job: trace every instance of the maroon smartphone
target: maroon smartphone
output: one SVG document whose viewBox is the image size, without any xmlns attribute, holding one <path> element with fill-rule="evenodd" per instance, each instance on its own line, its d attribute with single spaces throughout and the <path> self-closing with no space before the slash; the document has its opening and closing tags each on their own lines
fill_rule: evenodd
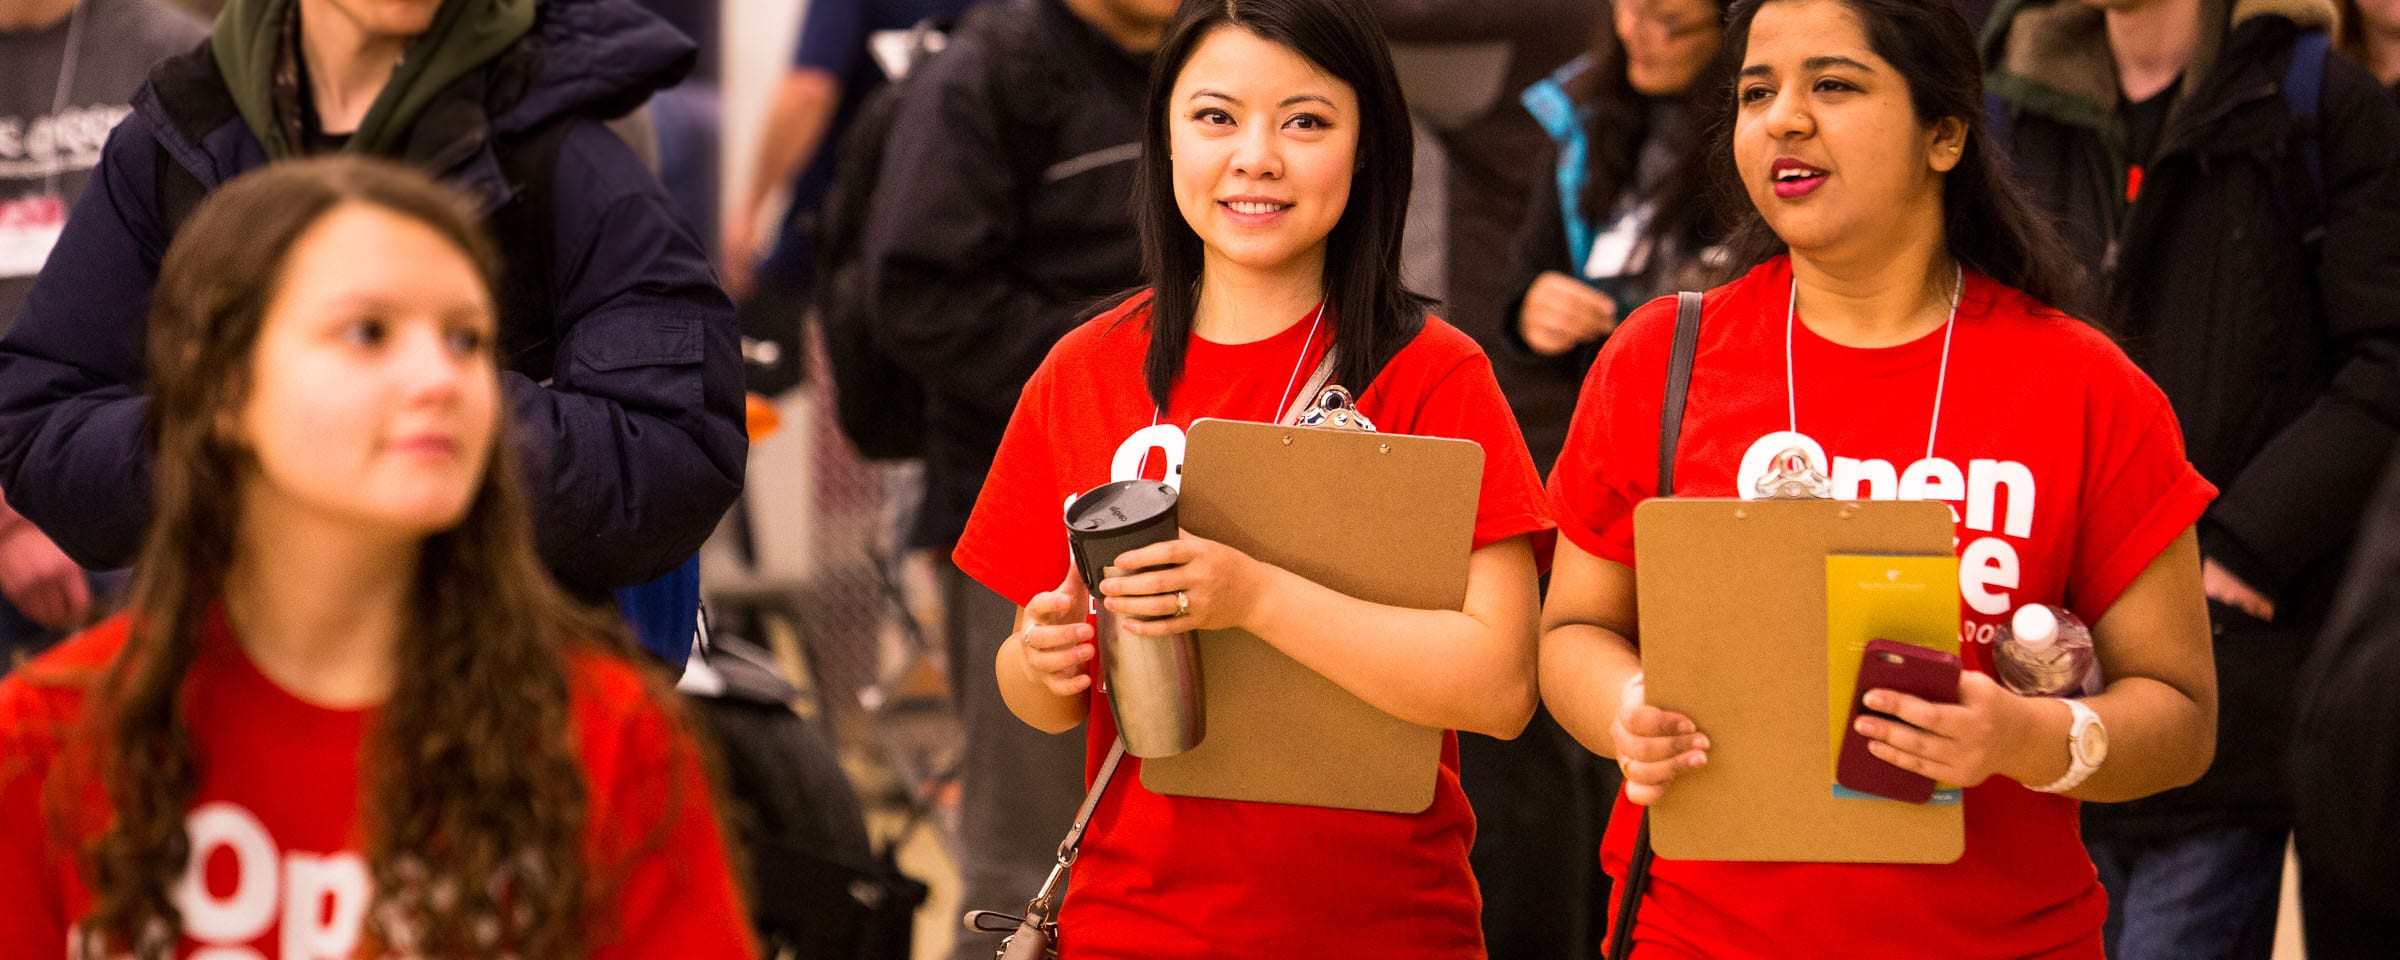
<svg viewBox="0 0 2400 960">
<path fill-rule="evenodd" d="M 1961 662 L 1957 655 L 1884 639 L 1874 639 L 1865 646 L 1836 772 L 1836 783 L 1851 790 L 1910 803 L 1928 803 L 1936 785 L 1932 779 L 1898 767 L 1874 756 L 1868 748 L 1871 741 L 1857 732 L 1855 723 L 1860 716 L 1872 716 L 1896 723 L 1906 723 L 1895 716 L 1866 708 L 1862 697 L 1870 690 L 1884 689 L 1939 703 L 1957 703 Z"/>
</svg>

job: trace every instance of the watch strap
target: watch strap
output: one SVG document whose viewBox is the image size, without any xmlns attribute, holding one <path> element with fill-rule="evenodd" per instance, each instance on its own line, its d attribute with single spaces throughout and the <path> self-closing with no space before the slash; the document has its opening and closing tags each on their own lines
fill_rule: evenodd
<svg viewBox="0 0 2400 960">
<path fill-rule="evenodd" d="M 2099 768 L 2099 764 L 2086 762 L 2076 744 L 2088 728 L 2106 729 L 2096 711 L 2080 700 L 2061 698 L 2073 713 L 2068 740 L 2069 769 L 2056 781 L 2046 785 L 2030 788 L 2036 792 L 2058 794 L 2075 789 Z"/>
</svg>

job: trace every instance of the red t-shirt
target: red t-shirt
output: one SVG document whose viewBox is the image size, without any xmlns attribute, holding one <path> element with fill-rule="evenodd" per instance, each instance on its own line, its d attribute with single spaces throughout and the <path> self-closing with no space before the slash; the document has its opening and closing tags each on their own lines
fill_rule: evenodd
<svg viewBox="0 0 2400 960">
<path fill-rule="evenodd" d="M 2185 459 L 2179 430 L 2164 395 L 2104 335 L 1980 274 L 1969 273 L 1957 316 L 1933 460 L 1925 458 L 1945 332 L 1881 350 L 1844 347 L 1792 325 L 1798 428 L 1825 448 L 1839 499 L 1942 499 L 1958 518 L 1963 654 L 1971 669 L 1990 673 L 1993 629 L 2022 603 L 2062 603 L 2094 623 L 2162 550 L 2198 518 L 2215 492 Z M 1648 954 L 1718 958 L 1794 956 L 2099 957 L 2105 897 L 2079 838 L 2076 802 L 1997 777 L 1965 792 L 1965 853 L 1946 866 L 1657 861 L 1635 936 Z M 1637 310 L 1611 339 L 1585 383 L 1568 441 L 1549 482 L 1563 533 L 1587 553 L 1632 566 L 1632 507 L 1655 493 L 1660 413 L 1677 306 L 1668 298 Z M 1753 442 L 1791 426 L 1783 344 L 1791 275 L 1788 260 L 1779 258 L 1708 294 L 1674 475 L 1681 496 L 1732 497 Z M 1601 857 L 1609 873 L 1622 876 L 1642 811 L 1619 797 Z"/>
<path fill-rule="evenodd" d="M 1456 736 L 1446 734 L 1434 803 L 1419 815 L 1394 815 L 1298 806 L 1161 796 L 1142 786 L 1138 758 L 1127 756 L 1091 825 L 1064 906 L 1061 941 L 1065 957 L 1289 957 L 1481 958 L 1480 897 L 1468 864 L 1474 821 L 1457 777 Z M 1312 337 L 1309 317 L 1260 342 L 1226 346 L 1191 337 L 1184 375 L 1152 432 L 1155 411 L 1142 379 L 1149 335 L 1145 297 L 1137 297 L 1065 336 L 1028 382 L 954 558 L 961 569 L 1020 606 L 1062 582 L 1070 566 L 1062 509 L 1067 498 L 1138 470 L 1153 480 L 1165 476 L 1166 449 L 1181 457 L 1181 429 L 1200 416 L 1275 422 L 1332 337 L 1330 317 Z M 1423 331 L 1394 357 L 1356 402 L 1381 432 L 1469 439 L 1484 447 L 1485 461 L 1473 546 L 1531 534 L 1544 554 L 1550 524 L 1535 470 L 1487 360 L 1470 339 L 1439 320 L 1428 320 Z M 1117 734 L 1106 697 L 1091 699 L 1087 781 Z"/>
<path fill-rule="evenodd" d="M 196 889 L 189 874 L 175 895 L 185 926 L 176 956 L 299 960 L 355 956 L 373 889 L 360 810 L 360 754 L 380 711 L 327 709 L 300 700 L 258 672 L 219 616 L 208 625 L 182 691 L 199 780 L 185 824 L 201 874 Z M 570 656 L 570 727 L 589 787 L 584 858 L 588 889 L 603 892 L 587 936 L 591 958 L 747 958 L 754 955 L 694 746 L 649 699 L 633 665 L 592 653 Z M 69 932 L 94 904 L 75 862 L 81 846 L 97 836 L 110 813 L 93 774 L 94 745 L 76 741 L 88 691 L 127 640 L 127 616 L 120 615 L 0 680 L 0 910 L 0 957 L 66 957 Z"/>
</svg>

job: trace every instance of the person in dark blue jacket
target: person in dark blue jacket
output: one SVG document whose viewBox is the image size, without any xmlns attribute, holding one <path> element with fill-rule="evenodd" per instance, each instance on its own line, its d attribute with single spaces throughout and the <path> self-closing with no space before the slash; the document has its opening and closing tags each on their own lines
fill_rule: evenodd
<svg viewBox="0 0 2400 960">
<path fill-rule="evenodd" d="M 590 598 L 616 587 L 647 647 L 678 666 L 688 650 L 697 604 L 696 551 L 741 489 L 746 451 L 736 325 L 701 245 L 653 175 L 602 122 L 630 111 L 690 70 L 695 51 L 687 38 L 628 0 L 231 0 L 206 44 L 159 67 L 105 147 L 101 165 L 0 349 L 0 491 L 83 565 L 110 569 L 131 559 L 145 523 L 150 452 L 141 441 L 145 325 L 160 258 L 181 216 L 221 182 L 279 159 L 345 150 L 406 160 L 474 198 L 512 264 L 502 287 L 504 389 L 542 556 L 565 586 Z"/>
</svg>

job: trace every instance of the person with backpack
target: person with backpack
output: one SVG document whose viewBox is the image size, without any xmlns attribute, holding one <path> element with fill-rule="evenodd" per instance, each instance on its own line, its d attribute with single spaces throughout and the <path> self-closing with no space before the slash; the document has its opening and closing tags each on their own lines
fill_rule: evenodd
<svg viewBox="0 0 2400 960">
<path fill-rule="evenodd" d="M 679 670 L 692 643 L 698 610 L 697 550 L 742 487 L 746 450 L 737 327 L 700 243 L 655 177 L 602 122 L 630 111 L 691 67 L 691 43 L 629 0 L 233 0 L 217 20 L 209 43 L 160 65 L 104 148 L 99 169 L 0 349 L 0 484 L 11 504 L 88 567 L 120 567 L 132 558 L 147 516 L 151 454 L 138 433 L 147 407 L 141 345 L 161 253 L 198 202 L 232 176 L 285 159 L 342 152 L 404 160 L 472 197 L 510 262 L 500 288 L 502 375 L 542 556 L 563 585 L 589 599 L 615 593 L 648 649 Z"/>
<path fill-rule="evenodd" d="M 826 197 L 834 185 L 845 136 L 871 96 L 898 74 L 872 48 L 878 37 L 922 28 L 930 32 L 945 30 L 976 0 L 813 0 L 806 7 L 791 64 L 775 84 L 759 134 L 757 151 L 746 177 L 734 178 L 731 208 L 724 222 L 721 249 L 727 288 L 741 304 L 745 337 L 779 345 L 770 363 L 753 356 L 752 390 L 772 395 L 797 383 L 801 377 L 800 328 L 810 300 L 823 234 Z M 759 223 L 770 199 L 779 188 L 786 193 L 784 212 L 769 241 Z"/>
<path fill-rule="evenodd" d="M 2290 818 L 2285 757 L 2299 668 L 2323 624 L 2364 504 L 2400 430 L 2400 115 L 2375 79 L 2347 58 L 2328 54 L 2334 0 L 2020 0 L 2002 7 L 1984 41 L 1993 119 L 2014 173 L 2061 226 L 2073 257 L 2097 270 L 2104 319 L 2173 403 L 2196 466 L 2223 493 L 2199 523 L 2221 696 L 2216 761 L 2200 782 L 2136 802 L 2085 807 L 2086 837 L 2111 895 L 2110 955 L 2131 958 L 2265 958 L 2271 950 Z"/>
<path fill-rule="evenodd" d="M 855 277 L 824 285 L 829 341 L 856 330 L 870 357 L 898 373 L 873 385 L 897 401 L 876 407 L 911 417 L 893 428 L 910 433 L 924 462 L 924 494 L 906 533 L 907 548 L 937 553 L 953 696 L 966 734 L 960 781 L 961 878 L 966 908 L 1015 909 L 1047 875 L 1059 830 L 1076 808 L 1082 753 L 1075 741 L 1029 730 L 1011 719 L 987 668 L 1012 624 L 1016 606 L 947 563 L 981 489 L 1018 396 L 1046 352 L 1099 300 L 1142 279 L 1131 199 L 1150 58 L 1174 9 L 1173 0 L 1010 0 L 976 7 L 936 54 L 895 87 L 881 137 L 867 143 L 864 125 L 850 146 L 876 151 L 872 183 L 836 185 L 836 195 L 866 190 Z M 842 350 L 833 347 L 838 389 L 846 384 Z M 956 957 L 969 960 L 983 945 L 961 942 Z M 846 413 L 863 398 L 846 390 Z"/>
<path fill-rule="evenodd" d="M 1082 727 L 1100 789 L 1057 920 L 1063 958 L 1372 957 L 1390 960 L 1480 960 L 1485 954 L 1478 889 L 1469 861 L 1475 818 L 1460 783 L 1456 733 L 1445 732 L 1429 807 L 1405 814 L 1171 795 L 1150 790 L 1139 758 L 1119 755 L 1117 717 L 1100 688 L 1090 602 L 1098 598 L 1133 633 L 1243 629 L 1375 708 L 1424 727 L 1514 738 L 1534 714 L 1533 653 L 1537 566 L 1551 529 L 1533 465 L 1482 350 L 1403 284 L 1399 263 L 1412 177 L 1412 126 L 1382 32 L 1365 0 L 1196 0 L 1185 4 L 1161 51 L 1146 106 L 1138 206 L 1147 284 L 1061 339 L 1026 387 L 954 559 L 961 569 L 1023 609 L 988 668 L 1022 723 L 1052 733 Z M 1356 598 L 1228 546 L 1186 534 L 1106 561 L 1134 573 L 1087 586 L 1071 568 L 1060 503 L 1104 483 L 1141 478 L 1180 483 L 1182 433 L 1201 417 L 1287 423 L 1325 381 L 1354 390 L 1355 411 L 1381 433 L 1468 439 L 1483 450 L 1472 537 L 1458 543 L 1467 572 L 1462 607 L 1412 610 Z"/>
<path fill-rule="evenodd" d="M 1956 4 L 1918 0 L 1737 0 L 1723 38 L 1736 78 L 1719 107 L 1718 176 L 1751 206 L 1726 243 L 1737 279 L 1703 293 L 1656 300 L 1634 311 L 1601 349 L 1549 484 L 1561 534 L 1544 615 L 1540 678 L 1545 702 L 1581 743 L 1619 763 L 1627 781 L 1600 856 L 1627 891 L 1612 919 L 1612 959 L 1891 957 L 2099 959 L 2106 899 L 2076 831 L 2078 802 L 2139 797 L 2191 781 L 2208 765 L 2215 699 L 2195 524 L 2215 492 L 2186 458 L 2167 398 L 2100 329 L 2073 316 L 2084 280 L 2046 219 L 2014 183 L 1986 135 L 1976 39 Z M 1954 704 L 1872 689 L 1853 727 L 1877 760 L 1962 789 L 1963 853 L 1947 864 L 1690 860 L 1652 852 L 1643 807 L 1674 800 L 1686 777 L 1712 762 L 1743 763 L 1774 746 L 1719 737 L 1722 718 L 1649 704 L 1636 587 L 1636 505 L 1657 496 L 1762 499 L 1784 453 L 1796 449 L 1835 499 L 1945 502 L 1954 510 L 1961 642 Z M 2092 626 L 2104 690 L 2078 699 L 2019 695 L 1995 680 L 1992 636 L 2026 604 L 2064 604 Z M 1726 583 L 1722 602 L 1744 603 L 1745 585 Z"/>
</svg>

